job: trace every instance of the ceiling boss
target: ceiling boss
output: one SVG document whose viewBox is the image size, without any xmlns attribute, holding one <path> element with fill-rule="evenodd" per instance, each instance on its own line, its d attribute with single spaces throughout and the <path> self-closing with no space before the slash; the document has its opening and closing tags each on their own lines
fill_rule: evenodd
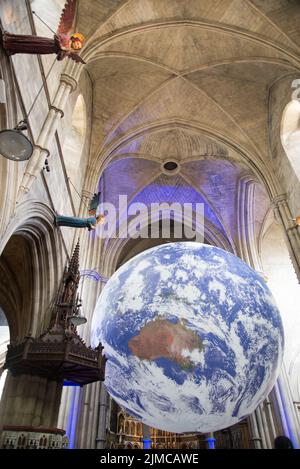
<svg viewBox="0 0 300 469">
<path fill-rule="evenodd" d="M 77 62 L 85 63 L 78 53 L 82 49 L 85 38 L 81 33 L 74 32 L 74 23 L 77 4 L 77 0 L 68 0 L 66 3 L 62 12 L 58 28 L 53 38 L 44 37 L 33 35 L 20 35 L 7 32 L 2 32 L 2 44 L 4 49 L 8 55 L 21 54 L 57 54 L 57 60 L 62 60 L 67 57 Z"/>
</svg>

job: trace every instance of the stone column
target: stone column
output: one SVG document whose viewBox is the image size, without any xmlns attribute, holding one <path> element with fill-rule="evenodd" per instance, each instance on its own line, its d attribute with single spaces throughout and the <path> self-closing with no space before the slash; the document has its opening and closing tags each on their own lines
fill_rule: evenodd
<svg viewBox="0 0 300 469">
<path fill-rule="evenodd" d="M 264 430 L 265 428 L 265 433 L 266 445 L 268 449 L 272 449 L 273 441 L 272 435 L 270 430 L 271 430 L 270 426 L 268 423 L 266 415 L 266 401 L 265 401 L 259 406 L 262 420 L 263 426 Z"/>
<path fill-rule="evenodd" d="M 238 214 L 239 240 L 241 258 L 261 275 L 263 276 L 261 261 L 258 252 L 253 229 L 254 223 L 253 205 L 254 197 L 254 187 L 253 180 L 247 176 L 245 176 L 239 181 L 238 197 L 240 210 Z M 261 404 L 249 418 L 251 434 L 251 440 L 253 443 L 254 448 L 258 449 L 271 447 L 271 441 L 269 433 L 269 429 L 262 405 Z M 244 209 L 245 205 L 247 208 L 246 213 Z"/>
<path fill-rule="evenodd" d="M 2 425 L 27 425 L 49 427 L 55 427 L 57 423 L 58 414 L 62 387 L 62 383 L 55 381 L 51 381 L 46 378 L 28 375 L 12 376 L 9 372 L 6 379 L 0 410 L 1 420 Z"/>
<path fill-rule="evenodd" d="M 253 443 L 254 450 L 255 449 L 261 449 L 262 447 L 262 440 L 259 433 L 257 424 L 255 412 L 249 418 L 251 434 L 251 440 Z"/>
<path fill-rule="evenodd" d="M 147 425 L 143 424 L 143 449 L 151 449 L 151 428 Z"/>
<path fill-rule="evenodd" d="M 292 442 L 295 449 L 300 447 L 300 439 L 299 434 L 300 424 L 298 415 L 296 413 L 291 393 L 290 391 L 288 379 L 286 375 L 285 365 L 283 364 L 281 372 L 276 384 L 275 389 L 277 399 L 284 432 L 285 435 L 289 437 Z"/>
<path fill-rule="evenodd" d="M 59 413 L 58 418 L 58 424 L 59 428 L 62 428 L 67 430 L 68 426 L 69 415 L 71 407 L 73 400 L 73 396 L 74 388 L 70 386 L 63 386 L 60 405 Z"/>
<path fill-rule="evenodd" d="M 70 393 L 70 400 L 68 408 L 68 419 L 66 425 L 66 432 L 67 436 L 69 440 L 69 448 L 74 450 L 76 443 L 76 431 L 78 418 L 79 404 L 80 399 L 81 395 L 81 389 L 78 385 L 71 388 L 73 393 Z"/>
<path fill-rule="evenodd" d="M 276 400 L 276 404 L 279 412 L 280 424 L 282 431 L 280 431 L 280 435 L 282 433 L 285 435 L 289 436 L 289 430 L 283 405 L 281 397 L 281 394 L 278 385 L 278 383 L 276 383 L 273 390 Z"/>
<path fill-rule="evenodd" d="M 58 416 L 62 387 L 62 383 L 37 376 L 26 375 L 12 376 L 9 371 L 6 380 L 0 407 L 0 418 L 1 426 L 31 427 L 35 428 L 40 427 L 52 429 L 57 427 Z"/>
<path fill-rule="evenodd" d="M 103 384 L 104 383 L 101 383 L 99 410 L 99 416 L 98 431 L 96 441 L 96 448 L 98 449 L 102 449 L 106 448 L 106 442 L 107 438 L 106 434 L 107 424 L 107 412 L 109 405 L 109 397 L 107 392 Z"/>
<path fill-rule="evenodd" d="M 99 383 L 95 383 L 95 389 L 93 405 L 93 410 L 91 418 L 90 447 L 95 449 L 96 445 L 96 441 L 98 434 L 98 417 L 99 413 L 101 410 L 100 402 L 101 390 L 103 386 L 103 383 L 97 382 Z M 108 397 L 109 403 L 107 409 L 110 408 L 110 399 L 108 395 Z"/>
<path fill-rule="evenodd" d="M 266 417 L 268 421 L 268 423 L 270 430 L 271 444 L 271 448 L 273 447 L 273 443 L 277 433 L 276 434 L 276 430 L 275 419 L 272 410 L 272 405 L 271 398 L 268 396 L 264 402 L 264 408 Z"/>
<path fill-rule="evenodd" d="M 293 220 L 293 217 L 289 207 L 287 198 L 286 193 L 278 196 L 273 199 L 273 207 L 276 220 L 282 225 L 287 243 L 288 250 L 297 276 L 300 283 L 300 233 L 299 228 Z M 295 214 L 296 217 L 298 214 Z"/>
<path fill-rule="evenodd" d="M 78 80 L 75 76 L 79 77 L 80 70 L 83 68 L 79 65 L 75 73 L 74 74 L 72 68 L 75 65 L 71 65 L 66 67 L 66 72 L 61 75 L 61 80 L 52 105 L 51 105 L 35 145 L 34 150 L 25 170 L 19 189 L 17 197 L 17 202 L 20 202 L 25 194 L 29 191 L 34 181 L 35 181 L 43 167 L 46 156 L 49 155 L 48 147 L 56 132 L 58 124 L 58 120 L 64 116 L 64 109 L 70 93 L 76 89 Z"/>
<path fill-rule="evenodd" d="M 82 435 L 85 447 L 88 448 L 95 448 L 96 431 L 95 424 L 97 427 L 97 416 L 99 412 L 98 407 L 99 409 L 99 391 L 101 388 L 101 383 L 97 382 L 86 386 L 85 402 L 88 402 L 88 405 L 84 407 L 85 414 L 85 418 L 88 426 L 84 430 L 85 433 Z M 96 422 L 94 421 L 96 417 Z"/>
<path fill-rule="evenodd" d="M 255 411 L 255 414 L 259 432 L 261 437 L 262 447 L 263 449 L 267 449 L 268 447 L 267 443 L 266 434 L 268 432 L 268 428 L 266 428 L 264 427 L 264 423 L 262 419 L 261 410 L 260 406 L 259 405 Z"/>
<path fill-rule="evenodd" d="M 255 224 L 255 215 L 254 211 L 255 203 L 255 184 L 252 177 L 250 177 L 248 172 L 240 177 L 237 190 L 237 205 L 238 209 L 237 214 L 238 241 L 240 256 L 243 260 L 251 266 L 259 270 L 262 270 L 261 262 L 256 245 L 254 228 Z"/>
</svg>

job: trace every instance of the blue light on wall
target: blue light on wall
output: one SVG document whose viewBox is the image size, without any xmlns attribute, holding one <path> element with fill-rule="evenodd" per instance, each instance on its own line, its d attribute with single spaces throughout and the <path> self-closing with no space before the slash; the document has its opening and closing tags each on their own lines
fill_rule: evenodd
<svg viewBox="0 0 300 469">
<path fill-rule="evenodd" d="M 67 424 L 66 432 L 69 442 L 69 449 L 74 449 L 76 442 L 76 431 L 79 409 L 80 386 L 72 382 L 65 381 L 63 385 L 73 388 L 70 389 L 71 399 L 69 412 Z"/>
<path fill-rule="evenodd" d="M 143 442 L 143 449 L 151 449 L 151 439 L 146 439 L 148 438 L 142 440 Z"/>
<path fill-rule="evenodd" d="M 215 449 L 215 442 L 216 440 L 213 435 L 214 434 L 210 434 L 206 439 L 205 441 L 207 442 L 208 449 Z"/>
</svg>

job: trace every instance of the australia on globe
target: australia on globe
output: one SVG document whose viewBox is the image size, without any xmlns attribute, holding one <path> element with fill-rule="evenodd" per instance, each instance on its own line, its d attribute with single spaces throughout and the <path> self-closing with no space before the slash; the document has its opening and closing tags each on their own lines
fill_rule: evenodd
<svg viewBox="0 0 300 469">
<path fill-rule="evenodd" d="M 120 267 L 110 279 L 99 297 L 93 317 L 92 330 L 92 345 L 96 346 L 101 340 L 107 357 L 105 385 L 112 398 L 130 414 L 150 426 L 170 432 L 210 432 L 229 427 L 251 414 L 270 392 L 278 375 L 283 355 L 283 329 L 280 315 L 273 298 L 263 278 L 240 259 L 219 248 L 194 242 L 179 242 L 161 245 L 140 253 Z"/>
</svg>

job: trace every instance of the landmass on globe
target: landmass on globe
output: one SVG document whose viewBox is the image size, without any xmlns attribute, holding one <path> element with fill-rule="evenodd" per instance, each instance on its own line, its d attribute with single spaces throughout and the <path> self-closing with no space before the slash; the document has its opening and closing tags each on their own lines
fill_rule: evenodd
<svg viewBox="0 0 300 469">
<path fill-rule="evenodd" d="M 184 323 L 173 323 L 165 319 L 156 319 L 148 323 L 141 329 L 139 334 L 133 337 L 129 340 L 128 345 L 131 352 L 140 359 L 149 360 L 154 360 L 160 358 L 166 358 L 172 360 L 184 369 L 190 369 L 196 365 L 191 360 L 189 356 L 185 355 L 185 351 L 191 352 L 195 350 L 203 351 L 203 345 L 200 337 L 193 331 L 185 326 Z"/>
</svg>

